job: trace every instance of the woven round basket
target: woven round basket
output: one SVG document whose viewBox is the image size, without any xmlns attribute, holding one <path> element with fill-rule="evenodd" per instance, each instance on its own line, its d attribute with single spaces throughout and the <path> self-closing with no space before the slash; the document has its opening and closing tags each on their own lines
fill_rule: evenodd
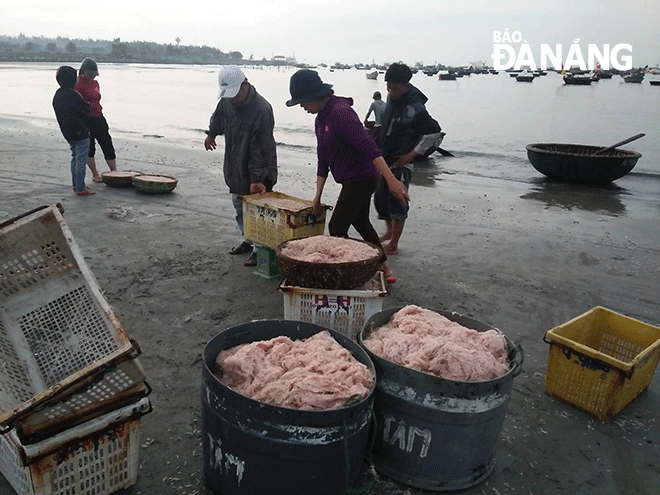
<svg viewBox="0 0 660 495">
<path fill-rule="evenodd" d="M 125 171 L 113 171 L 105 172 L 101 174 L 103 181 L 105 184 L 111 187 L 132 187 L 133 185 L 132 179 L 136 176 L 143 175 L 142 172 L 136 171 Z"/>
<path fill-rule="evenodd" d="M 326 289 L 354 289 L 360 287 L 373 277 L 376 272 L 382 256 L 382 250 L 377 246 L 362 240 L 352 239 L 351 240 L 369 245 L 377 250 L 377 254 L 365 260 L 333 263 L 317 263 L 298 260 L 282 254 L 282 250 L 293 240 L 286 241 L 279 245 L 276 251 L 277 264 L 284 278 L 286 278 L 289 284 L 304 287 Z"/>
<path fill-rule="evenodd" d="M 139 175 L 132 178 L 132 183 L 138 190 L 138 191 L 150 194 L 162 194 L 172 192 L 177 185 L 178 181 L 174 177 L 162 175 Z"/>
</svg>

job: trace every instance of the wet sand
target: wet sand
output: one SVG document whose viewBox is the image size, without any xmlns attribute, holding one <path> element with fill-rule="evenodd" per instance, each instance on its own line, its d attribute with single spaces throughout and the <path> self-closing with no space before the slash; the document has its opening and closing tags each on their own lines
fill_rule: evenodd
<svg viewBox="0 0 660 495">
<path fill-rule="evenodd" d="M 461 494 L 660 494 L 659 444 L 660 376 L 656 372 L 649 388 L 608 424 L 543 393 L 548 347 L 542 339 L 546 331 L 598 305 L 659 326 L 658 284 L 660 280 L 660 196 L 632 197 L 619 187 L 593 189 L 549 183 L 541 179 L 533 184 L 452 174 L 450 160 L 419 167 L 411 188 L 411 212 L 398 253 L 389 260 L 398 278 L 383 306 L 390 307 L 410 304 L 458 312 L 499 328 L 525 351 L 524 371 L 515 379 L 493 474 L 485 481 Z M 170 195 L 143 195 L 132 189 L 116 189 L 87 181 L 97 195 L 78 198 L 71 190 L 68 147 L 55 127 L 35 127 L 29 122 L 0 117 L 0 219 L 4 220 L 41 205 L 62 203 L 67 222 L 105 296 L 130 336 L 138 341 L 143 351 L 141 360 L 152 388 L 153 412 L 143 418 L 138 484 L 119 494 L 204 494 L 200 418 L 201 354 L 207 342 L 224 329 L 250 320 L 283 317 L 283 299 L 276 282 L 257 278 L 243 265 L 244 257 L 226 254 L 240 242 L 229 195 L 221 174 L 222 151 L 204 152 L 201 138 L 187 149 L 151 137 L 133 141 L 115 138 L 120 169 L 176 176 L 180 183 Z M 276 191 L 311 198 L 314 190 L 313 156 L 292 150 L 279 150 L 280 178 Z M 379 476 L 373 494 L 416 495 L 425 493 Z M 324 201 L 332 204 L 339 188 L 329 182 Z M 8 483 L 0 476 L 0 494 L 11 493 Z M 97 160 L 100 172 L 106 170 L 103 160 Z M 438 167 L 444 172 L 434 181 Z"/>
</svg>

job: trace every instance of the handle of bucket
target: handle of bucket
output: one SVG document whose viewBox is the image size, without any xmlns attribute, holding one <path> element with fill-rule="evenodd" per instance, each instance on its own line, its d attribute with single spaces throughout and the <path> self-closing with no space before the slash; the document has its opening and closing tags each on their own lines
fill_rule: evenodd
<svg viewBox="0 0 660 495">
<path fill-rule="evenodd" d="M 521 344 L 517 344 L 509 351 L 509 361 L 513 363 L 513 367 L 514 371 L 513 376 L 518 376 L 522 371 L 522 365 L 524 361 L 524 353 L 523 348 Z"/>
</svg>

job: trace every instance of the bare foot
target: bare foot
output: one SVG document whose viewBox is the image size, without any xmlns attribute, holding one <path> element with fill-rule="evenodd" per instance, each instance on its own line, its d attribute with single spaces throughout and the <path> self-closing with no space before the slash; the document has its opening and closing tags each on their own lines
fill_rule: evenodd
<svg viewBox="0 0 660 495">
<path fill-rule="evenodd" d="M 93 182 L 103 182 L 103 178 L 100 176 L 97 176 L 93 177 Z"/>
<path fill-rule="evenodd" d="M 392 233 L 390 232 L 386 232 L 386 233 L 380 236 L 379 239 L 381 242 L 390 240 L 392 236 Z"/>
<path fill-rule="evenodd" d="M 398 253 L 398 249 L 399 248 L 391 246 L 389 243 L 385 245 L 383 245 L 383 250 L 386 254 L 390 255 L 394 255 Z"/>
</svg>

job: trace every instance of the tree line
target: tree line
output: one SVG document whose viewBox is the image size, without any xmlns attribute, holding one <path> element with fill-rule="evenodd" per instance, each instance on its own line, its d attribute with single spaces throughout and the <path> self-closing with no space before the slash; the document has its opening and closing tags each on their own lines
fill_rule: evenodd
<svg viewBox="0 0 660 495">
<path fill-rule="evenodd" d="M 174 45 L 143 41 L 122 41 L 119 37 L 113 40 L 71 39 L 64 37 L 50 38 L 42 37 L 27 37 L 22 34 L 17 37 L 0 36 L 0 61 L 69 62 L 79 62 L 85 57 L 91 57 L 100 62 L 120 62 L 155 63 L 216 64 L 229 63 L 279 65 L 278 61 L 268 60 L 254 60 L 251 54 L 246 61 L 240 51 L 224 51 L 213 47 L 205 46 L 180 45 L 180 39 L 176 38 Z"/>
</svg>

